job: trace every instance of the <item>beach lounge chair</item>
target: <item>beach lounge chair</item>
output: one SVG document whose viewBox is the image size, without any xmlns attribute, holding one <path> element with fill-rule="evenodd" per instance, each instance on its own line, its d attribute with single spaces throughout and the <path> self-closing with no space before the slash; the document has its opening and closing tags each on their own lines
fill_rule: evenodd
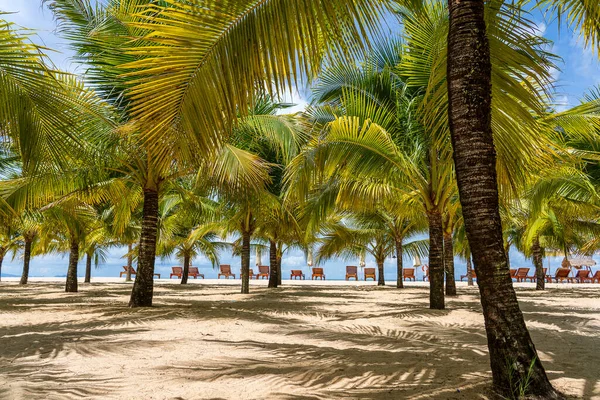
<svg viewBox="0 0 600 400">
<path fill-rule="evenodd" d="M 262 277 L 264 277 L 266 279 L 270 278 L 269 277 L 269 266 L 258 266 L 259 270 L 259 272 L 256 276 L 257 279 L 259 279 Z"/>
<path fill-rule="evenodd" d="M 517 276 L 516 275 L 518 270 L 516 269 L 510 269 L 510 275 L 511 279 L 517 279 Z"/>
<path fill-rule="evenodd" d="M 576 281 L 578 283 L 583 283 L 589 278 L 591 270 L 584 269 L 586 270 L 578 270 L 575 276 L 576 277 L 567 278 L 568 282 L 572 282 Z"/>
<path fill-rule="evenodd" d="M 600 283 L 600 270 L 597 270 L 594 275 L 590 277 L 587 278 L 586 281 L 588 280 L 592 283 L 596 282 L 599 283 Z"/>
<path fill-rule="evenodd" d="M 183 268 L 181 267 L 172 267 L 172 272 L 169 277 L 170 279 L 175 276 L 177 278 L 181 279 L 183 274 Z"/>
<path fill-rule="evenodd" d="M 569 281 L 569 275 L 571 271 L 569 268 L 558 268 L 555 272 L 555 273 L 554 277 L 550 276 L 547 276 L 547 281 L 551 283 L 553 278 L 554 279 L 556 283 L 561 282 L 565 280 Z"/>
<path fill-rule="evenodd" d="M 249 270 L 249 279 L 254 279 L 256 277 L 252 268 L 250 269 Z M 240 275 L 241 277 L 241 272 Z"/>
<path fill-rule="evenodd" d="M 368 278 L 372 278 L 375 282 L 376 278 L 376 269 L 374 268 L 365 268 L 364 271 L 364 278 L 365 282 Z"/>
<path fill-rule="evenodd" d="M 121 271 L 120 273 L 120 277 L 124 276 L 122 275 L 127 275 L 127 266 L 123 266 L 124 271 Z M 133 267 L 129 267 L 131 268 L 131 276 L 136 275 L 136 272 L 134 268 Z"/>
<path fill-rule="evenodd" d="M 534 274 L 525 278 L 527 280 L 531 280 L 529 281 L 533 282 L 537 281 L 537 273 L 534 268 Z M 547 274 L 547 268 L 543 268 L 544 275 L 546 278 Z"/>
<path fill-rule="evenodd" d="M 518 283 L 519 282 L 524 282 L 529 272 L 530 268 L 518 268 L 515 277 Z"/>
<path fill-rule="evenodd" d="M 218 274 L 218 278 L 219 280 L 221 276 L 225 276 L 226 279 L 229 279 L 230 275 L 231 277 L 232 275 L 233 279 L 236 279 L 235 274 L 234 275 L 231 271 L 231 266 L 229 265 L 220 265 L 220 273 Z"/>
<path fill-rule="evenodd" d="M 474 269 L 472 269 L 471 272 L 472 279 L 477 279 L 476 274 Z M 460 280 L 461 281 L 463 281 L 463 279 L 468 278 L 468 273 L 465 275 L 461 275 Z"/>
<path fill-rule="evenodd" d="M 423 281 L 429 280 L 429 267 L 428 265 L 424 265 L 422 266 L 423 274 Z"/>
<path fill-rule="evenodd" d="M 297 279 L 297 278 L 301 280 L 305 279 L 305 276 L 301 270 L 291 270 L 290 280 L 291 279 Z"/>
<path fill-rule="evenodd" d="M 346 266 L 346 272 L 345 279 L 348 281 L 351 277 L 355 278 L 355 280 L 358 280 L 358 276 L 357 272 L 358 270 L 357 266 Z"/>
<path fill-rule="evenodd" d="M 190 266 L 189 268 L 188 277 L 194 277 L 195 280 L 198 276 L 202 278 L 203 279 L 205 278 L 203 274 L 199 273 L 198 267 L 194 267 Z"/>
<path fill-rule="evenodd" d="M 409 280 L 416 281 L 415 273 L 415 269 L 413 268 L 407 268 L 403 269 L 403 280 Z"/>
<path fill-rule="evenodd" d="M 325 275 L 323 269 L 324 268 L 313 268 L 313 270 L 311 278 L 312 280 L 320 278 L 322 280 L 326 279 L 325 278 Z"/>
</svg>

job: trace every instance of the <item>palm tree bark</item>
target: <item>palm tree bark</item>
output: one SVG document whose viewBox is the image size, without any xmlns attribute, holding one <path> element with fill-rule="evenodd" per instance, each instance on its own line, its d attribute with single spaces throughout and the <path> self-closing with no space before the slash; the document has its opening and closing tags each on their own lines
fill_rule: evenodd
<svg viewBox="0 0 600 400">
<path fill-rule="evenodd" d="M 132 280 L 131 276 L 131 272 L 133 265 L 133 256 L 132 254 L 133 246 L 130 242 L 130 244 L 128 244 L 127 266 L 126 282 L 130 282 Z"/>
<path fill-rule="evenodd" d="M 1 274 L 3 261 L 6 251 L 3 247 L 0 251 L 0 283 L 1 281 Z"/>
<path fill-rule="evenodd" d="M 519 385 L 524 385 L 527 395 L 534 395 L 544 399 L 561 398 L 550 384 L 525 324 L 512 283 L 503 244 L 502 229 L 499 211 L 495 153 L 491 123 L 491 66 L 489 45 L 486 32 L 484 0 L 448 0 L 450 16 L 448 39 L 448 69 L 447 74 L 449 119 L 458 187 L 466 231 L 476 270 L 488 341 L 494 389 L 503 396 L 514 397 Z"/>
<path fill-rule="evenodd" d="M 444 286 L 444 271 L 443 248 L 443 233 L 442 218 L 440 212 L 436 210 L 432 210 L 427 213 L 429 225 L 429 238 L 430 242 L 429 251 L 429 269 L 430 291 L 430 309 L 445 309 Z"/>
<path fill-rule="evenodd" d="M 279 284 L 277 260 L 277 243 L 273 240 L 269 240 L 270 246 L 269 253 L 270 267 L 270 271 L 268 287 L 271 288 L 277 288 Z"/>
<path fill-rule="evenodd" d="M 281 270 L 282 264 L 282 248 L 283 244 L 278 242 L 277 247 L 277 268 L 278 282 L 278 286 L 282 286 L 282 268 Z"/>
<path fill-rule="evenodd" d="M 249 280 L 250 258 L 250 232 L 246 230 L 242 232 L 242 242 L 241 265 L 241 278 L 242 282 L 241 293 L 244 294 L 249 294 Z"/>
<path fill-rule="evenodd" d="M 471 258 L 470 254 L 466 262 L 468 286 L 474 286 L 473 275 L 473 271 L 471 259 Z"/>
<path fill-rule="evenodd" d="M 452 238 L 452 234 L 444 233 L 444 239 L 443 237 L 444 247 L 444 264 L 446 283 L 446 295 L 451 296 L 457 296 L 455 277 L 454 258 L 454 254 Z"/>
<path fill-rule="evenodd" d="M 385 286 L 384 267 L 384 260 L 375 260 L 377 261 L 378 273 L 378 286 Z"/>
<path fill-rule="evenodd" d="M 545 290 L 545 276 L 543 267 L 543 263 L 542 250 L 539 242 L 539 238 L 536 236 L 534 239 L 532 246 L 532 250 L 533 260 L 535 268 L 536 274 L 535 272 L 536 278 L 536 290 Z"/>
<path fill-rule="evenodd" d="M 190 256 L 189 254 L 185 254 L 184 256 L 183 269 L 182 275 L 181 284 L 187 284 L 188 280 L 190 263 Z"/>
<path fill-rule="evenodd" d="M 397 264 L 397 288 L 402 288 L 404 287 L 403 282 L 403 252 L 402 239 L 396 239 L 395 246 L 396 246 Z"/>
<path fill-rule="evenodd" d="M 34 238 L 26 237 L 25 238 L 24 254 L 23 259 L 24 261 L 22 275 L 20 281 L 20 285 L 24 285 L 28 283 L 29 271 L 31 255 L 31 251 L 33 239 Z"/>
<path fill-rule="evenodd" d="M 91 274 L 92 258 L 92 254 L 88 253 L 86 253 L 86 263 L 85 276 L 84 283 L 91 283 Z"/>
<path fill-rule="evenodd" d="M 79 243 L 78 239 L 73 237 L 70 242 L 69 264 L 67 274 L 65 292 L 78 292 L 77 271 L 79 257 Z"/>
<path fill-rule="evenodd" d="M 144 201 L 142 215 L 142 228 L 140 240 L 138 260 L 138 267 L 129 304 L 129 307 L 148 307 L 152 306 L 153 294 L 153 279 L 155 262 L 158 220 L 158 209 L 159 203 L 158 194 L 158 190 L 144 189 Z"/>
</svg>

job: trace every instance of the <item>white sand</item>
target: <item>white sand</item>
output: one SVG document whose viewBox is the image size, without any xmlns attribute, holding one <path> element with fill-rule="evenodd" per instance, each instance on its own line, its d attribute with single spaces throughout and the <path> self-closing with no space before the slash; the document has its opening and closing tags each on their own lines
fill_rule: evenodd
<svg viewBox="0 0 600 400">
<path fill-rule="evenodd" d="M 428 310 L 428 290 L 422 282 L 410 283 L 408 289 L 378 288 L 371 283 L 284 281 L 285 288 L 266 290 L 266 281 L 252 282 L 251 295 L 238 294 L 240 280 L 193 280 L 186 288 L 166 279 L 155 282 L 155 308 L 130 310 L 126 306 L 131 285 L 114 278 L 97 278 L 92 285 L 81 285 L 79 294 L 64 294 L 64 278 L 32 278 L 29 286 L 19 288 L 14 279 L 0 283 L 0 399 L 385 399 L 485 399 L 490 379 L 485 333 L 476 289 L 459 284 L 460 297 L 447 300 L 447 311 Z M 544 294 L 533 291 L 530 284 L 518 284 L 518 293 L 527 322 L 552 382 L 564 393 L 586 399 L 600 399 L 600 285 L 552 284 Z"/>
</svg>

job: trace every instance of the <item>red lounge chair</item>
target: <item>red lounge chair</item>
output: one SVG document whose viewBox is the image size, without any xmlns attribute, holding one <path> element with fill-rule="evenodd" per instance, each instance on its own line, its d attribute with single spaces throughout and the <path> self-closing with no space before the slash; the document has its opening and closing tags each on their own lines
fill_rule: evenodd
<svg viewBox="0 0 600 400">
<path fill-rule="evenodd" d="M 510 269 L 510 275 L 511 279 L 517 279 L 517 276 L 516 275 L 518 270 L 516 269 Z"/>
<path fill-rule="evenodd" d="M 597 270 L 594 275 L 590 277 L 587 278 L 586 281 L 588 280 L 592 283 L 596 282 L 599 283 L 600 283 L 600 270 Z"/>
<path fill-rule="evenodd" d="M 253 269 L 249 269 L 249 279 L 254 279 L 256 277 L 254 273 Z M 241 277 L 241 274 L 240 275 Z"/>
<path fill-rule="evenodd" d="M 291 270 L 291 272 L 290 279 L 294 279 L 298 278 L 301 280 L 305 279 L 305 276 L 301 270 Z"/>
<path fill-rule="evenodd" d="M 517 282 L 524 282 L 529 272 L 530 268 L 518 268 L 518 269 L 515 275 Z"/>
<path fill-rule="evenodd" d="M 569 275 L 571 271 L 569 268 L 559 268 L 555 271 L 555 275 L 554 277 L 550 276 L 547 276 L 547 281 L 551 283 L 553 278 L 554 279 L 556 283 L 561 282 L 565 280 L 569 281 Z"/>
<path fill-rule="evenodd" d="M 472 279 L 476 279 L 477 277 L 474 269 L 472 269 L 471 272 Z M 463 281 L 464 278 L 468 278 L 468 274 L 466 275 L 462 275 L 460 279 L 460 281 Z"/>
<path fill-rule="evenodd" d="M 403 280 L 409 280 L 416 281 L 415 273 L 415 269 L 413 268 L 407 268 L 403 269 Z"/>
<path fill-rule="evenodd" d="M 190 266 L 189 268 L 188 277 L 194 277 L 195 280 L 198 276 L 202 278 L 203 279 L 205 278 L 203 274 L 199 273 L 199 271 L 198 267 L 192 267 Z"/>
<path fill-rule="evenodd" d="M 169 277 L 170 279 L 175 276 L 177 278 L 181 279 L 183 274 L 183 268 L 181 267 L 172 267 L 172 272 Z"/>
<path fill-rule="evenodd" d="M 372 278 L 375 282 L 376 278 L 376 269 L 374 268 L 365 268 L 364 271 L 364 278 L 365 282 L 368 278 Z"/>
<path fill-rule="evenodd" d="M 534 273 L 532 276 L 528 276 L 524 279 L 532 281 L 533 282 L 537 280 L 537 273 L 534 268 Z M 543 268 L 544 275 L 546 278 L 547 272 L 547 268 Z"/>
<path fill-rule="evenodd" d="M 259 272 L 256 276 L 257 279 L 259 279 L 262 277 L 264 277 L 266 279 L 270 278 L 269 277 L 269 266 L 258 266 L 259 270 Z"/>
<path fill-rule="evenodd" d="M 323 269 L 324 268 L 313 268 L 313 272 L 311 278 L 312 280 L 320 278 L 322 280 L 326 279 L 325 278 L 325 275 Z"/>
<path fill-rule="evenodd" d="M 120 277 L 124 276 L 122 275 L 127 275 L 127 266 L 123 266 L 124 271 L 121 271 L 120 273 Z M 133 267 L 129 267 L 131 268 L 131 276 L 136 275 L 136 272 L 134 268 Z"/>
<path fill-rule="evenodd" d="M 423 281 L 429 280 L 429 267 L 428 265 L 424 265 L 422 266 L 423 274 Z"/>
<path fill-rule="evenodd" d="M 358 269 L 357 266 L 346 266 L 346 274 L 345 279 L 348 281 L 351 277 L 355 278 L 355 280 L 358 280 L 358 276 L 357 273 Z"/>
<path fill-rule="evenodd" d="M 233 276 L 234 280 L 236 277 L 234 276 L 236 275 L 231 272 L 231 266 L 229 265 L 220 265 L 220 273 L 218 274 L 218 278 L 219 280 L 221 276 L 225 276 L 226 279 L 229 279 L 230 276 Z"/>
<path fill-rule="evenodd" d="M 583 283 L 587 280 L 590 279 L 590 272 L 592 271 L 585 269 L 587 270 L 578 270 L 575 276 L 575 277 L 568 278 L 568 282 L 572 282 L 576 281 L 578 283 Z"/>
</svg>

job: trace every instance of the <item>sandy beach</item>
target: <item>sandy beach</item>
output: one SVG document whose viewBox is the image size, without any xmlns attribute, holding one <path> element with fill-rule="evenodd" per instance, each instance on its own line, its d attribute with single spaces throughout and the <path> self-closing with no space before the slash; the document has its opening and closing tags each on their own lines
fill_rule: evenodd
<svg viewBox="0 0 600 400">
<path fill-rule="evenodd" d="M 447 310 L 429 311 L 427 282 L 409 283 L 407 289 L 379 288 L 370 283 L 294 281 L 276 290 L 265 289 L 266 281 L 253 282 L 251 295 L 238 294 L 240 280 L 193 281 L 186 287 L 164 279 L 156 282 L 154 308 L 133 310 L 126 307 L 131 285 L 113 278 L 96 278 L 96 283 L 80 286 L 80 293 L 66 294 L 59 278 L 33 278 L 27 287 L 19 287 L 15 279 L 4 280 L 0 285 L 0 399 L 462 399 L 489 399 L 490 372 L 485 335 L 477 290 L 459 283 L 459 297 L 447 298 Z M 517 291 L 526 321 L 553 385 L 574 398 L 600 399 L 600 285 L 552 284 L 545 293 L 536 292 L 531 284 L 517 284 Z"/>
</svg>

